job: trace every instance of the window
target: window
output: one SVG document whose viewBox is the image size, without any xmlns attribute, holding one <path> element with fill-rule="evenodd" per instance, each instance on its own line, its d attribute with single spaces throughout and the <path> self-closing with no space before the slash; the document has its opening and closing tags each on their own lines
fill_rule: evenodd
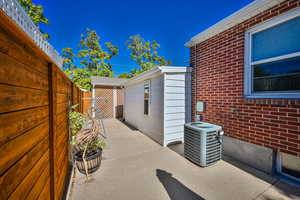
<svg viewBox="0 0 300 200">
<path fill-rule="evenodd" d="M 259 25 L 245 32 L 245 97 L 264 98 L 300 98 L 300 8 L 293 11 L 275 18 L 269 21 Z"/>
<path fill-rule="evenodd" d="M 144 114 L 147 115 L 149 114 L 149 110 L 150 98 L 150 81 L 148 81 L 144 83 Z"/>
<path fill-rule="evenodd" d="M 288 154 L 281 152 L 277 152 L 277 172 L 289 178 L 294 179 L 298 181 L 300 181 L 300 160 L 298 157 Z"/>
</svg>

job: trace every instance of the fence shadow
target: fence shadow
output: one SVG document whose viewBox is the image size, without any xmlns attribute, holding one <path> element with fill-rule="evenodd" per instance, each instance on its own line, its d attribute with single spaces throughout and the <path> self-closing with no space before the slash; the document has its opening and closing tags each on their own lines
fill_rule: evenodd
<svg viewBox="0 0 300 200">
<path fill-rule="evenodd" d="M 175 178 L 172 175 L 172 174 L 160 169 L 157 169 L 156 171 L 156 175 L 164 187 L 168 194 L 171 200 L 181 200 L 185 199 L 192 200 L 204 200 L 204 198 L 203 198 L 191 190 Z"/>
</svg>

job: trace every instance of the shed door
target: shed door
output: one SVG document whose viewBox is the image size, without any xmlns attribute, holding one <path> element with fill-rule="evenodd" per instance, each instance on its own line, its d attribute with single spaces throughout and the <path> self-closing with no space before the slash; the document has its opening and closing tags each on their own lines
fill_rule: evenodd
<svg viewBox="0 0 300 200">
<path fill-rule="evenodd" d="M 112 118 L 114 117 L 113 112 L 114 99 L 113 98 L 113 88 L 111 87 L 96 87 L 95 90 L 95 104 L 96 110 L 95 117 L 99 119 L 108 118 Z"/>
</svg>

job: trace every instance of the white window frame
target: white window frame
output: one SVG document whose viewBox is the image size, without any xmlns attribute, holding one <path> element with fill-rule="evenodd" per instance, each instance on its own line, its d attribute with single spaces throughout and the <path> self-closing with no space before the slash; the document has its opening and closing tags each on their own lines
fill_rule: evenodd
<svg viewBox="0 0 300 200">
<path fill-rule="evenodd" d="M 277 173 L 282 175 L 288 178 L 299 182 L 300 180 L 300 179 L 293 176 L 289 174 L 283 172 L 282 169 L 282 155 L 280 151 L 277 151 L 276 154 L 276 171 Z"/>
<path fill-rule="evenodd" d="M 245 40 L 244 75 L 244 96 L 247 98 L 300 98 L 300 92 L 281 91 L 277 92 L 273 91 L 267 92 L 252 92 L 253 87 L 253 83 L 252 74 L 253 74 L 252 67 L 253 65 L 271 62 L 273 61 L 277 61 L 298 56 L 300 56 L 300 52 L 293 53 L 285 55 L 261 60 L 253 62 L 251 61 L 252 55 L 251 56 L 252 44 L 252 35 L 256 33 L 267 29 L 284 22 L 292 19 L 296 17 L 300 16 L 300 7 L 287 13 L 274 18 L 268 21 L 253 27 L 245 32 Z"/>
</svg>

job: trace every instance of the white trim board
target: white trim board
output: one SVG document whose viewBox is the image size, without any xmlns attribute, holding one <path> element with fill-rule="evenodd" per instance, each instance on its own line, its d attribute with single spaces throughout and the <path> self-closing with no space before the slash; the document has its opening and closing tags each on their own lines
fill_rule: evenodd
<svg viewBox="0 0 300 200">
<path fill-rule="evenodd" d="M 165 73 L 181 73 L 192 72 L 192 68 L 190 67 L 169 66 L 158 66 L 160 67 L 156 67 L 142 73 L 130 79 L 126 82 L 125 82 L 124 86 L 127 86 L 138 83 L 145 80 L 158 76 Z"/>
</svg>

